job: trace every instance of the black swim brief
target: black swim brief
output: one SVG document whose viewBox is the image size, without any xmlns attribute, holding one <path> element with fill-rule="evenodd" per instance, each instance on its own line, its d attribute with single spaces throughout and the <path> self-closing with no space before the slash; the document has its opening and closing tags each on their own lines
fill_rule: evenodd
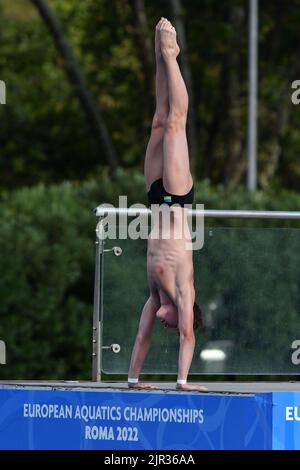
<svg viewBox="0 0 300 470">
<path fill-rule="evenodd" d="M 176 204 L 182 207 L 186 205 L 192 205 L 194 197 L 194 188 L 193 186 L 187 194 L 183 195 L 175 195 L 170 193 L 166 191 L 164 187 L 162 177 L 152 183 L 149 191 L 148 192 L 148 197 L 149 205 L 155 204 L 159 205 L 164 204 L 171 206 Z"/>
</svg>

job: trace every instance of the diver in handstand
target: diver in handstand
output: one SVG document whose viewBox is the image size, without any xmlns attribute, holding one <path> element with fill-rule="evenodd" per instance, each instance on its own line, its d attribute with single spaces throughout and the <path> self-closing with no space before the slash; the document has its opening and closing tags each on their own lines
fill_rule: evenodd
<svg viewBox="0 0 300 470">
<path fill-rule="evenodd" d="M 155 319 L 159 319 L 165 327 L 174 329 L 178 332 L 180 344 L 178 367 L 177 389 L 188 390 L 207 390 L 202 386 L 187 384 L 187 379 L 195 347 L 195 337 L 194 330 L 197 325 L 199 312 L 195 299 L 193 261 L 191 245 L 191 237 L 187 221 L 188 209 L 184 206 L 193 204 L 193 181 L 190 171 L 186 127 L 188 107 L 188 93 L 177 60 L 180 50 L 177 42 L 175 29 L 167 19 L 162 18 L 156 26 L 155 37 L 156 77 L 156 108 L 152 123 L 151 134 L 145 156 L 145 180 L 152 212 L 159 212 L 163 206 L 171 212 L 170 226 L 166 228 L 161 224 L 161 219 L 157 217 L 148 239 L 147 264 L 147 273 L 150 295 L 143 309 L 132 354 L 128 377 L 128 387 L 142 389 L 156 387 L 139 382 L 139 375 L 148 352 Z"/>
</svg>

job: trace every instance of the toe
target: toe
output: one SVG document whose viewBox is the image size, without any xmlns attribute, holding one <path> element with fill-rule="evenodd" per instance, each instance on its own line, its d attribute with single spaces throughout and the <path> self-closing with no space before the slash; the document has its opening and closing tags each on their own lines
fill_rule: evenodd
<svg viewBox="0 0 300 470">
<path fill-rule="evenodd" d="M 161 18 L 158 22 L 156 26 L 156 28 L 160 28 L 161 25 L 164 19 L 165 18 Z"/>
<path fill-rule="evenodd" d="M 164 19 L 161 24 L 161 29 L 167 29 L 168 21 L 169 20 Z"/>
</svg>

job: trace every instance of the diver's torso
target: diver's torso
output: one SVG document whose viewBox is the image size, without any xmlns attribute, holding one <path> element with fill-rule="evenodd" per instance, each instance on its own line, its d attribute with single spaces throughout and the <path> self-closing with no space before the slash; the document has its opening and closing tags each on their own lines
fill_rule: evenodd
<svg viewBox="0 0 300 470">
<path fill-rule="evenodd" d="M 181 223 L 181 226 L 176 225 L 176 218 L 168 229 L 159 225 L 154 226 L 148 238 L 147 266 L 149 286 L 154 286 L 158 290 L 161 288 L 173 298 L 180 287 L 193 279 L 193 260 L 191 246 L 191 237 L 187 225 Z"/>
</svg>

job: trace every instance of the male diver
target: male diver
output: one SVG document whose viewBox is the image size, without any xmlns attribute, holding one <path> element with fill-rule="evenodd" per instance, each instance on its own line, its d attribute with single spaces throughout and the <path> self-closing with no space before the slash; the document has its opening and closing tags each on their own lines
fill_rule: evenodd
<svg viewBox="0 0 300 470">
<path fill-rule="evenodd" d="M 154 225 L 148 239 L 147 264 L 147 273 L 150 295 L 143 309 L 132 354 L 128 377 L 128 387 L 137 389 L 154 388 L 154 386 L 139 382 L 139 375 L 148 352 L 155 319 L 158 318 L 165 327 L 175 329 L 178 333 L 180 345 L 178 367 L 177 389 L 188 390 L 206 390 L 206 388 L 196 385 L 186 384 L 195 346 L 194 328 L 198 325 L 196 316 L 198 308 L 195 302 L 193 263 L 191 244 L 191 237 L 187 221 L 187 208 L 183 206 L 193 204 L 193 180 L 190 172 L 188 147 L 186 135 L 186 126 L 188 107 L 188 93 L 177 60 L 180 50 L 177 42 L 175 29 L 167 19 L 162 18 L 156 26 L 155 37 L 156 77 L 156 108 L 152 123 L 151 134 L 146 152 L 144 172 L 149 201 L 154 217 Z M 162 207 L 167 208 L 171 214 L 169 227 L 165 227 L 160 218 L 155 216 L 155 212 L 163 212 Z"/>
</svg>

